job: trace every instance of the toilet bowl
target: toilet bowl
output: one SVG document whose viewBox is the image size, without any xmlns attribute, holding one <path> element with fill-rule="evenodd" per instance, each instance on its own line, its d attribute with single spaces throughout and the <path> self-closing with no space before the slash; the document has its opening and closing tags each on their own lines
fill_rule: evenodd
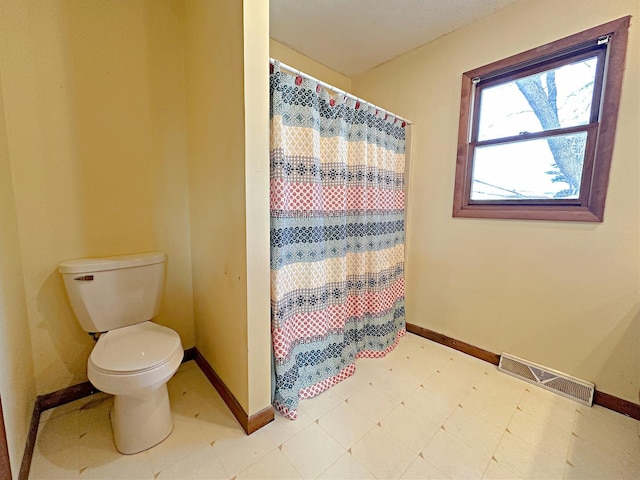
<svg viewBox="0 0 640 480">
<path fill-rule="evenodd" d="M 72 307 L 81 327 L 92 334 L 101 333 L 88 359 L 87 372 L 90 382 L 99 390 L 114 395 L 114 405 L 110 416 L 116 449 L 125 454 L 134 454 L 152 447 L 168 437 L 174 427 L 166 384 L 178 369 L 184 353 L 179 336 L 174 330 L 149 321 L 158 313 L 163 284 L 166 254 L 159 252 L 124 256 L 75 260 L 60 263 L 59 270 L 63 276 Z"/>
<path fill-rule="evenodd" d="M 166 384 L 178 369 L 183 357 L 183 351 L 179 336 L 172 330 L 149 321 L 110 331 L 100 337 L 89 358 L 87 370 L 89 380 L 97 389 L 114 395 L 114 405 L 111 415 L 111 420 L 116 448 L 122 453 L 129 454 L 135 453 L 148 449 L 164 440 L 172 431 L 173 423 Z"/>
</svg>

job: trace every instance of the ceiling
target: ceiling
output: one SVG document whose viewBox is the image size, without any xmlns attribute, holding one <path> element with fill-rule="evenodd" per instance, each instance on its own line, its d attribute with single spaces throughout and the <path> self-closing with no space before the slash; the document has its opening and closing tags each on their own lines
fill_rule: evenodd
<svg viewBox="0 0 640 480">
<path fill-rule="evenodd" d="M 338 72 L 350 77 L 383 63 L 513 3 L 518 0 L 270 0 L 270 34 L 275 40 Z"/>
</svg>

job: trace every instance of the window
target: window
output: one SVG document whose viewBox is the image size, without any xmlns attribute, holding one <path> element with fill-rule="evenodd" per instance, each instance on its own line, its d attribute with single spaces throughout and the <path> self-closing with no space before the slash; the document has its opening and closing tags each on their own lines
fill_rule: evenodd
<svg viewBox="0 0 640 480">
<path fill-rule="evenodd" d="M 630 17 L 625 17 L 463 74 L 453 217 L 463 217 L 580 221 L 602 222 L 616 125 Z"/>
</svg>

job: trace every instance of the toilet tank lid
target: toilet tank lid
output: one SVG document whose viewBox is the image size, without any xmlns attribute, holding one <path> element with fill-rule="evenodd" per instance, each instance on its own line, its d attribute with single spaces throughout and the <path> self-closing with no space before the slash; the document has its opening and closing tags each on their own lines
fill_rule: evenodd
<svg viewBox="0 0 640 480">
<path fill-rule="evenodd" d="M 163 252 L 147 252 L 142 253 L 108 257 L 90 258 L 69 260 L 61 262 L 58 267 L 59 272 L 65 274 L 70 274 L 85 273 L 111 270 L 162 263 L 166 261 L 166 254 Z"/>
</svg>

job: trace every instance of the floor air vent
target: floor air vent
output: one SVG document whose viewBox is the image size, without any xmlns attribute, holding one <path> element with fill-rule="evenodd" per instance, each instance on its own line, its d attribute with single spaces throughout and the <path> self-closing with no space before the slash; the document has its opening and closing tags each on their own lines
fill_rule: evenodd
<svg viewBox="0 0 640 480">
<path fill-rule="evenodd" d="M 506 373 L 571 399 L 588 406 L 592 405 L 595 386 L 594 384 L 584 381 L 519 358 L 506 353 L 502 353 L 499 362 L 498 369 Z"/>
</svg>

